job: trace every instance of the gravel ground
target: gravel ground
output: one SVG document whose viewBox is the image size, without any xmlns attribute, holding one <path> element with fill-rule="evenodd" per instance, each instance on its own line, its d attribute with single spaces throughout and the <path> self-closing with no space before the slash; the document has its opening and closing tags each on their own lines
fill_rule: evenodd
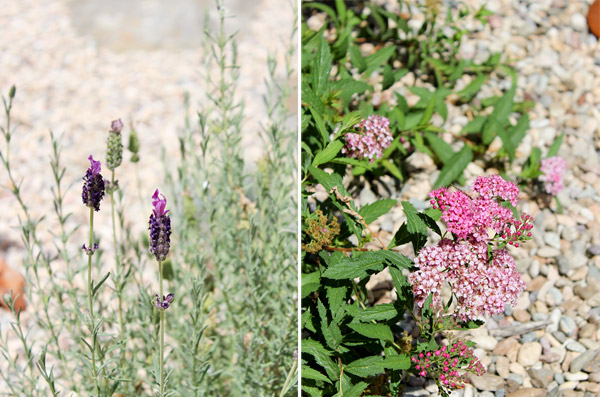
<svg viewBox="0 0 600 397">
<path fill-rule="evenodd" d="M 600 396 L 600 90 L 600 46 L 597 39 L 588 32 L 585 16 L 590 2 L 553 0 L 531 1 L 497 0 L 486 2 L 486 7 L 496 13 L 485 28 L 473 23 L 476 30 L 464 42 L 461 56 L 484 60 L 492 52 L 500 52 L 513 59 L 518 73 L 518 98 L 532 100 L 537 104 L 531 113 L 531 128 L 518 153 L 514 169 L 517 175 L 532 146 L 542 146 L 544 153 L 557 135 L 564 132 L 565 138 L 559 153 L 570 165 L 565 177 L 565 190 L 559 194 L 564 214 L 558 214 L 554 203 L 549 207 L 526 196 L 520 202 L 520 209 L 535 216 L 534 239 L 519 249 L 512 250 L 527 286 L 515 309 L 507 308 L 504 314 L 487 319 L 486 325 L 464 335 L 476 342 L 476 354 L 489 371 L 484 376 L 471 378 L 473 385 L 451 394 L 458 397 L 549 396 Z M 411 201 L 420 209 L 428 207 L 427 195 L 439 173 L 428 157 L 416 155 L 411 158 L 412 165 L 424 171 L 413 176 L 402 190 L 383 195 Z M 399 207 L 379 221 L 380 236 L 389 239 L 404 220 Z M 416 379 L 405 395 L 410 396 L 438 395 L 435 383 Z M 459 132 L 467 121 L 462 108 L 452 108 L 446 126 L 450 131 Z M 392 298 L 391 285 L 382 273 L 378 281 L 371 280 L 372 285 L 383 287 L 374 297 L 385 302 Z M 368 186 L 358 196 L 362 205 L 375 200 L 375 192 L 386 192 L 382 186 Z M 485 97 L 502 92 L 506 83 L 492 80 L 481 96 Z M 483 170 L 483 163 L 476 162 L 466 169 L 467 177 L 473 178 L 491 170 Z M 406 83 L 414 82 L 414 75 L 404 77 Z M 483 1 L 466 1 L 478 8 Z M 411 104 L 410 92 L 402 90 Z M 468 84 L 467 78 L 459 86 Z"/>
<path fill-rule="evenodd" d="M 47 242 L 52 238 L 49 232 L 57 228 L 52 201 L 53 178 L 49 165 L 51 149 L 49 130 L 62 137 L 62 164 L 66 169 L 64 183 L 71 186 L 65 198 L 65 211 L 73 213 L 70 226 L 87 223 L 87 208 L 81 204 L 81 179 L 89 165 L 87 158 L 92 153 L 97 160 L 105 161 L 106 141 L 111 120 L 121 118 L 125 124 L 124 141 L 126 146 L 131 124 L 135 125 L 140 141 L 140 164 L 131 164 L 128 152 L 116 174 L 129 202 L 133 203 L 127 210 L 127 216 L 139 233 L 146 230 L 153 190 L 163 185 L 164 166 L 160 158 L 163 151 L 168 159 L 179 155 L 177 136 L 184 122 L 184 93 L 190 93 L 190 115 L 206 105 L 205 76 L 211 71 L 203 70 L 202 36 L 189 40 L 191 34 L 201 35 L 203 30 L 192 24 L 200 18 L 190 19 L 179 27 L 176 17 L 199 11 L 204 2 L 215 15 L 214 0 L 179 0 L 175 2 L 137 1 L 139 9 L 114 1 L 115 13 L 108 12 L 106 3 L 101 1 L 81 3 L 68 0 L 21 0 L 3 2 L 0 12 L 0 93 L 6 96 L 11 85 L 17 85 L 17 94 L 13 106 L 12 125 L 16 127 L 11 144 L 11 161 L 17 181 L 23 180 L 21 192 L 34 217 L 47 216 L 39 229 L 41 240 Z M 238 29 L 238 61 L 241 65 L 238 95 L 246 101 L 243 144 L 249 165 L 261 156 L 262 144 L 258 138 L 259 122 L 265 122 L 266 112 L 261 99 L 265 91 L 263 83 L 268 75 L 267 56 L 273 53 L 281 66 L 294 22 L 292 3 L 273 0 L 261 0 L 249 7 L 239 0 L 225 0 L 226 4 L 239 19 L 228 19 L 229 32 Z M 22 247 L 19 226 L 20 208 L 8 189 L 0 189 L 0 254 L 12 268 L 19 270 L 25 253 Z M 97 222 L 95 230 L 105 241 L 110 241 L 110 222 Z M 0 309 L 0 328 L 7 329 L 12 316 Z M 174 33 L 173 37 L 157 36 L 154 31 L 161 21 L 164 35 Z M 34 325 L 31 315 L 25 311 L 22 317 L 28 327 Z M 0 186 L 8 186 L 6 171 L 0 171 Z M 140 203 L 137 187 L 137 172 L 142 183 L 140 193 L 145 202 Z M 85 241 L 83 228 L 73 237 L 73 241 Z M 191 9 L 174 11 L 186 3 Z M 108 258 L 112 256 L 111 247 L 105 247 Z M 20 344 L 13 344 L 16 353 Z M 0 150 L 5 150 L 2 140 Z"/>
</svg>

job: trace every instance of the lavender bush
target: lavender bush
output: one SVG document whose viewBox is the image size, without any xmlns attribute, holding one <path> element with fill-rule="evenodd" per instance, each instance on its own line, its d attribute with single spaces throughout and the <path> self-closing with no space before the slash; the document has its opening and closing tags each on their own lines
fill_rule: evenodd
<svg viewBox="0 0 600 397">
<path fill-rule="evenodd" d="M 246 164 L 242 156 L 243 106 L 237 95 L 238 61 L 234 37 L 224 31 L 225 9 L 218 3 L 220 27 L 206 30 L 206 70 L 217 71 L 204 87 L 211 105 L 198 114 L 197 124 L 187 118 L 180 139 L 181 157 L 165 159 L 166 182 L 157 189 L 138 179 L 139 194 L 134 187 L 119 183 L 119 166 L 129 159 L 123 152 L 124 123 L 119 119 L 110 123 L 106 153 L 81 153 L 82 158 L 89 156 L 89 169 L 82 169 L 81 198 L 89 210 L 89 224 L 74 226 L 64 208 L 65 199 L 72 194 L 61 161 L 61 142 L 52 134 L 51 172 L 54 182 L 54 215 L 59 225 L 51 245 L 43 243 L 37 232 L 46 225 L 45 219 L 33 218 L 10 158 L 11 112 L 16 91 L 13 87 L 4 102 L 6 124 L 2 129 L 4 141 L 0 156 L 14 198 L 19 202 L 22 240 L 27 253 L 22 270 L 27 279 L 26 297 L 31 307 L 23 313 L 14 307 L 14 294 L 5 297 L 13 316 L 11 329 L 0 329 L 0 395 L 38 396 L 111 396 L 154 395 L 158 396 L 257 395 L 291 396 L 297 394 L 297 344 L 296 185 L 296 122 L 285 104 L 293 89 L 288 85 L 294 72 L 295 30 L 291 33 L 286 65 L 278 66 L 272 57 L 267 64 L 270 73 L 264 98 L 268 114 L 260 135 L 264 138 L 265 154 L 256 164 Z M 132 128 L 127 139 L 131 163 L 140 164 L 139 143 Z M 140 195 L 147 211 L 143 217 L 129 209 L 132 198 Z M 94 234 L 94 226 L 111 223 L 112 241 Z M 131 224 L 148 224 L 148 232 L 138 236 Z M 30 322 L 25 317 L 35 319 L 36 338 L 29 337 Z M 73 237 L 80 228 L 88 237 L 84 244 Z M 112 257 L 103 254 L 112 248 Z M 153 274 L 149 282 L 143 275 Z"/>
</svg>

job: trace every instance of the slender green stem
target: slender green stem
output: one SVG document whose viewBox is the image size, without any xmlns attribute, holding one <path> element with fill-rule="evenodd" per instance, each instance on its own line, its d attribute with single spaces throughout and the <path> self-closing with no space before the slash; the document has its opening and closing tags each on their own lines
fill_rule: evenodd
<svg viewBox="0 0 600 397">
<path fill-rule="evenodd" d="M 163 367 L 164 363 L 164 344 L 165 322 L 165 311 L 161 307 L 160 314 L 160 353 L 159 360 L 160 382 L 160 395 L 163 396 L 164 394 L 164 378 L 165 372 Z M 158 262 L 159 270 L 159 300 L 162 300 L 163 296 L 163 275 L 162 262 L 160 261 Z"/>
<path fill-rule="evenodd" d="M 119 251 L 118 247 L 116 230 L 115 211 L 114 191 L 115 181 L 115 173 L 112 169 L 111 178 L 111 187 L 113 187 L 110 192 L 111 200 L 111 214 L 112 222 L 113 240 L 113 244 L 115 259 L 115 264 L 116 274 L 122 276 L 122 272 Z M 122 305 L 122 295 L 121 286 L 117 284 L 116 289 L 118 297 L 119 318 L 120 334 L 120 338 L 123 345 L 121 349 L 121 365 L 123 369 L 125 365 L 125 348 L 124 323 Z M 120 277 L 116 278 L 120 283 L 121 281 Z"/>
<path fill-rule="evenodd" d="M 298 359 L 294 360 L 293 364 L 287 376 L 282 389 L 279 395 L 279 397 L 284 397 L 287 392 L 290 388 L 294 379 L 294 376 L 296 372 L 298 363 Z"/>
<path fill-rule="evenodd" d="M 94 332 L 95 320 L 93 312 L 92 287 L 91 271 L 92 259 L 92 255 L 88 252 L 88 299 L 91 327 L 90 331 L 92 334 L 92 339 L 93 345 L 91 351 L 92 362 L 92 366 L 94 381 L 97 390 L 100 394 L 100 390 L 97 377 L 98 373 L 96 367 L 96 359 L 95 355 L 96 347 L 96 336 Z M 90 207 L 90 222 L 89 245 L 88 249 L 91 250 L 93 249 L 93 229 L 94 211 L 93 207 Z"/>
</svg>

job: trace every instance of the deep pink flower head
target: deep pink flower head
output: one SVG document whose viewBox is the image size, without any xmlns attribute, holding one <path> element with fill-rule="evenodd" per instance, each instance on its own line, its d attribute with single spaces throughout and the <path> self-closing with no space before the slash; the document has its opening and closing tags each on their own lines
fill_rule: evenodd
<svg viewBox="0 0 600 397">
<path fill-rule="evenodd" d="M 519 190 L 513 182 L 506 181 L 497 175 L 485 177 L 478 177 L 472 186 L 469 194 L 460 190 L 441 188 L 430 193 L 432 208 L 439 208 L 442 212 L 442 220 L 446 223 L 448 230 L 459 239 L 480 242 L 486 242 L 493 238 L 502 237 L 507 243 L 514 244 L 518 241 L 529 239 L 528 232 L 532 227 L 531 223 L 532 217 L 524 216 L 519 220 L 515 218 L 511 210 L 502 205 L 502 201 L 509 201 L 513 206 L 517 205 Z"/>
<path fill-rule="evenodd" d="M 152 197 L 154 209 L 153 210 L 155 216 L 159 217 L 169 212 L 169 210 L 165 211 L 166 203 L 166 198 L 163 194 L 159 193 L 159 189 L 156 189 Z M 158 197 L 162 195 L 162 198 Z"/>
<path fill-rule="evenodd" d="M 540 181 L 545 182 L 545 189 L 548 194 L 555 196 L 561 191 L 562 191 L 564 187 L 562 178 L 564 173 L 568 167 L 566 161 L 560 157 L 556 156 L 543 159 L 541 163 L 540 171 L 544 173 L 539 178 Z"/>
<path fill-rule="evenodd" d="M 94 160 L 92 155 L 91 154 L 88 158 L 88 160 L 90 160 L 91 165 L 89 169 L 91 172 L 93 176 L 95 176 L 101 172 L 101 163 L 100 161 L 96 161 Z"/>
</svg>

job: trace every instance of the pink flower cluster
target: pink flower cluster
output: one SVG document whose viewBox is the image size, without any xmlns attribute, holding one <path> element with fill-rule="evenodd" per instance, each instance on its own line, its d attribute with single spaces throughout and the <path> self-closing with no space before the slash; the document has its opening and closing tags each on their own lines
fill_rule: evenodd
<svg viewBox="0 0 600 397">
<path fill-rule="evenodd" d="M 361 159 L 368 159 L 372 161 L 383 156 L 383 152 L 391 143 L 393 139 L 390 131 L 389 122 L 387 118 L 377 115 L 370 115 L 367 119 L 363 119 L 360 123 L 353 127 L 358 131 L 355 133 L 349 133 L 345 134 L 346 145 L 342 149 L 342 153 L 346 154 L 350 157 Z"/>
<path fill-rule="evenodd" d="M 514 260 L 506 249 L 493 249 L 491 257 L 488 261 L 488 247 L 486 243 L 475 243 L 455 241 L 443 238 L 438 245 L 423 248 L 413 262 L 418 269 L 409 275 L 409 280 L 413 287 L 413 292 L 417 306 L 422 307 L 428 295 L 433 293 L 433 304 L 436 308 L 441 306 L 441 291 L 445 282 L 449 283 L 457 304 L 455 311 L 456 318 L 461 321 L 465 321 L 487 315 L 494 315 L 502 312 L 506 303 L 515 305 L 519 295 L 525 288 L 525 284 L 515 266 Z"/>
<path fill-rule="evenodd" d="M 463 388 L 468 381 L 466 373 L 460 374 L 459 370 L 469 372 L 479 375 L 483 375 L 486 371 L 481 363 L 470 348 L 463 341 L 459 341 L 449 346 L 443 346 L 439 349 L 432 352 L 420 353 L 416 356 L 412 356 L 411 360 L 420 376 L 424 377 L 428 374 L 433 377 L 440 386 L 447 387 L 452 389 Z"/>
<path fill-rule="evenodd" d="M 564 187 L 562 178 L 564 173 L 567 169 L 567 163 L 563 158 L 556 156 L 543 159 L 541 163 L 540 171 L 544 173 L 539 177 L 540 181 L 545 182 L 545 189 L 547 193 L 555 197 Z"/>
<path fill-rule="evenodd" d="M 511 210 L 503 206 L 501 200 L 510 202 L 514 207 L 518 200 L 519 191 L 517 186 L 511 182 L 505 181 L 500 176 L 494 175 L 486 177 L 478 177 L 471 189 L 471 195 L 458 190 L 449 190 L 445 188 L 441 188 L 430 193 L 432 208 L 439 208 L 442 212 L 442 219 L 446 224 L 448 230 L 458 239 L 476 242 L 487 242 L 493 239 L 501 239 L 512 245 L 519 246 L 519 241 L 528 240 L 531 236 L 532 218 L 524 213 L 520 220 L 515 219 Z"/>
</svg>

